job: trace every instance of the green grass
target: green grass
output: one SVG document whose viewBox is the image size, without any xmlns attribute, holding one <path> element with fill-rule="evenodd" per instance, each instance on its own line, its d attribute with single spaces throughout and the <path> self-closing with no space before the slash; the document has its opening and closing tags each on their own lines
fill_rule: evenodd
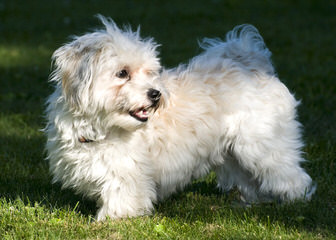
<svg viewBox="0 0 336 240">
<path fill-rule="evenodd" d="M 0 239 L 335 239 L 336 229 L 336 78 L 335 70 L 336 2 L 312 0 L 298 1 L 264 1 L 260 0 L 246 1 L 223 0 L 201 1 L 137 1 L 73 1 L 69 0 L 53 1 L 34 0 L 30 1 L 0 1 Z M 226 196 L 217 192 L 214 174 L 202 180 L 197 181 L 184 191 L 157 205 L 153 216 L 96 223 L 93 219 L 96 210 L 95 203 L 88 201 L 68 190 L 61 190 L 60 185 L 52 185 L 43 150 L 45 138 L 40 130 L 44 126 L 43 113 L 45 99 L 52 91 L 47 81 L 50 70 L 50 57 L 53 51 L 69 39 L 69 35 L 80 34 L 98 26 L 98 21 L 92 16 L 98 13 L 111 17 L 119 24 L 129 23 L 135 27 L 140 24 L 143 36 L 153 36 L 160 44 L 162 61 L 165 66 L 173 66 L 188 59 L 198 53 L 197 40 L 203 37 L 221 37 L 234 26 L 243 23 L 252 23 L 259 29 L 273 54 L 273 60 L 281 79 L 303 104 L 299 107 L 299 117 L 304 126 L 305 154 L 308 161 L 303 165 L 318 185 L 317 193 L 309 203 L 299 202 L 287 205 L 263 204 L 244 208 L 236 200 L 236 192 Z"/>
</svg>

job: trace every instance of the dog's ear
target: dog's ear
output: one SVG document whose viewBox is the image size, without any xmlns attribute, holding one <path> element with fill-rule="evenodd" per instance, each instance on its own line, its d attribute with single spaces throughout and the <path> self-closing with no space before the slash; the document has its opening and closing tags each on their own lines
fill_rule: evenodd
<svg viewBox="0 0 336 240">
<path fill-rule="evenodd" d="M 62 89 L 62 93 L 70 107 L 75 108 L 87 107 L 90 102 L 90 96 L 89 91 L 94 73 L 95 65 L 98 61 L 99 51 L 94 45 L 86 43 L 80 38 L 76 38 L 73 42 L 66 44 L 55 51 L 52 57 L 54 66 L 54 70 L 51 76 L 50 80 L 56 82 Z"/>
</svg>

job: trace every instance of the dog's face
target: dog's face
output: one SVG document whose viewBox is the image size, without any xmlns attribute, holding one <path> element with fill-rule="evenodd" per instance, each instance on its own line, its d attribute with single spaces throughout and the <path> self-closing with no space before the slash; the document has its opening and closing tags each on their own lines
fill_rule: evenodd
<svg viewBox="0 0 336 240">
<path fill-rule="evenodd" d="M 73 110 L 75 114 L 83 114 L 100 117 L 104 116 L 109 119 L 109 124 L 128 129 L 140 126 L 144 124 L 158 107 L 163 104 L 165 96 L 165 90 L 159 79 L 159 73 L 161 66 L 157 57 L 156 46 L 151 39 L 142 40 L 139 36 L 139 31 L 133 32 L 129 29 L 121 30 L 112 22 L 101 17 L 106 29 L 75 38 L 73 42 L 67 44 L 55 51 L 53 56 L 56 68 L 52 76 L 52 80 L 56 81 L 59 87 L 62 88 L 62 93 L 68 106 Z"/>
</svg>

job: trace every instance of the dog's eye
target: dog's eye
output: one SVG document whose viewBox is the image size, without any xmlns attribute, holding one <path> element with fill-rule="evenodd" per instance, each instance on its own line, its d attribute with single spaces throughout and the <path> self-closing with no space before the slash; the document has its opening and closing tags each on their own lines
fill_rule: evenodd
<svg viewBox="0 0 336 240">
<path fill-rule="evenodd" d="M 129 71 L 126 69 L 124 69 L 122 70 L 118 72 L 117 71 L 116 77 L 123 79 L 130 78 Z"/>
</svg>

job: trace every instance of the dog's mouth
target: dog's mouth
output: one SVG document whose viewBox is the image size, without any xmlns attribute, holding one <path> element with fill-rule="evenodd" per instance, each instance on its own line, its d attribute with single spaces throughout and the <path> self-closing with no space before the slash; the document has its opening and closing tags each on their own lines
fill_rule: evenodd
<svg viewBox="0 0 336 240">
<path fill-rule="evenodd" d="M 150 111 L 148 107 L 146 108 L 147 107 L 142 107 L 137 109 L 133 111 L 131 111 L 129 112 L 130 116 L 131 116 L 138 120 L 138 121 L 145 122 L 147 121 L 149 117 L 149 113 Z"/>
</svg>

